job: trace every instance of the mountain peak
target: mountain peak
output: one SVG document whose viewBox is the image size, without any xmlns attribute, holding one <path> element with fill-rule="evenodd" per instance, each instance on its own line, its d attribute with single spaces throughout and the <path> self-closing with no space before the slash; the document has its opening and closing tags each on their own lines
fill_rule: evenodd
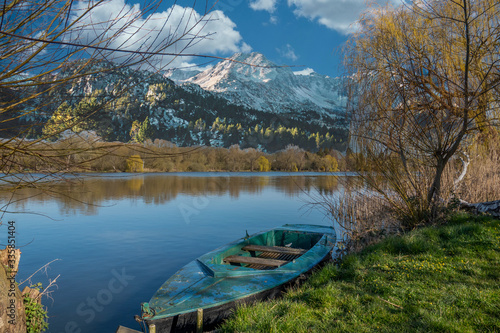
<svg viewBox="0 0 500 333">
<path fill-rule="evenodd" d="M 288 77 L 293 74 L 289 68 L 285 67 L 280 67 L 267 59 L 263 54 L 256 52 L 250 53 L 237 53 L 230 58 L 220 62 L 214 67 L 195 76 L 191 81 L 199 85 L 206 90 L 222 92 L 234 89 L 237 82 L 242 83 L 248 82 L 259 83 L 266 83 L 279 77 Z"/>
<path fill-rule="evenodd" d="M 275 64 L 270 61 L 261 53 L 255 52 L 251 52 L 253 53 L 237 53 L 235 54 L 227 60 L 225 61 L 238 62 L 243 63 L 248 65 L 261 66 L 276 66 Z"/>
<path fill-rule="evenodd" d="M 263 54 L 256 52 L 250 53 L 238 53 L 208 69 L 189 78 L 182 77 L 182 82 L 194 83 L 205 90 L 221 94 L 232 103 L 263 111 L 278 112 L 287 112 L 287 110 L 314 110 L 320 112 L 335 113 L 343 109 L 345 105 L 345 97 L 341 92 L 341 82 L 337 79 L 333 79 L 316 73 L 309 68 L 294 73 L 290 67 L 279 66 L 267 59 Z"/>
<path fill-rule="evenodd" d="M 226 80 L 231 77 L 236 80 L 266 82 L 277 75 L 269 75 L 274 69 L 280 67 L 267 59 L 263 54 L 256 52 L 250 53 L 237 53 L 227 59 L 222 61 L 206 70 L 203 70 L 196 67 L 191 68 L 169 69 L 162 74 L 168 78 L 179 84 L 191 82 L 199 85 L 206 90 L 217 90 L 214 86 L 217 81 Z M 265 68 L 265 72 L 260 70 Z"/>
</svg>

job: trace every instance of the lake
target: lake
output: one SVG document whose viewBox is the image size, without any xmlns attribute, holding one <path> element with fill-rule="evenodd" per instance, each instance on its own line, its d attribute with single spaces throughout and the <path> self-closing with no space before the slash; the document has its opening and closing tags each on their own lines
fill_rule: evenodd
<svg viewBox="0 0 500 333">
<path fill-rule="evenodd" d="M 165 280 L 188 262 L 209 251 L 249 234 L 288 223 L 332 225 L 322 212 L 305 205 L 319 194 L 331 194 L 340 190 L 337 176 L 321 173 L 220 173 L 106 174 L 83 175 L 68 182 L 60 182 L 46 185 L 43 191 L 32 189 L 22 189 L 13 197 L 7 193 L 0 193 L 1 203 L 12 201 L 2 221 L 16 221 L 16 243 L 22 253 L 17 281 L 23 281 L 43 265 L 56 259 L 46 271 L 39 272 L 31 278 L 32 282 L 42 282 L 44 287 L 53 279 L 58 278 L 50 299 L 43 299 L 49 310 L 49 332 L 114 332 L 120 324 L 140 331 L 140 327 L 133 317 L 140 314 L 140 303 L 148 301 Z"/>
</svg>

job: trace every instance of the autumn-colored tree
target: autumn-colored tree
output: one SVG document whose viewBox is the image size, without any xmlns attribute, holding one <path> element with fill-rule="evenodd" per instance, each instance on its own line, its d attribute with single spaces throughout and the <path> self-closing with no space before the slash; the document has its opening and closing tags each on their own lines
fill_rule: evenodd
<svg viewBox="0 0 500 333">
<path fill-rule="evenodd" d="M 275 160 L 273 164 L 276 169 L 280 170 L 293 171 L 297 171 L 302 170 L 305 164 L 305 151 L 299 147 L 294 145 L 288 145 L 284 150 L 280 151 L 275 154 Z"/>
<path fill-rule="evenodd" d="M 336 158 L 330 155 L 325 155 L 325 157 L 323 158 L 325 165 L 325 170 L 331 172 L 335 172 L 339 171 L 338 166 L 338 162 Z"/>
<path fill-rule="evenodd" d="M 143 172 L 144 167 L 144 163 L 140 156 L 141 155 L 132 155 L 127 159 L 126 164 L 126 172 Z"/>
<path fill-rule="evenodd" d="M 131 141 L 133 142 L 142 143 L 146 140 L 151 138 L 152 134 L 152 130 L 151 126 L 149 122 L 149 117 L 145 117 L 147 118 L 141 123 L 139 121 L 135 120 L 132 124 L 130 132 Z"/>
<path fill-rule="evenodd" d="M 63 102 L 59 107 L 52 115 L 45 125 L 43 129 L 43 134 L 50 138 L 56 139 L 57 135 L 61 133 L 61 129 L 69 129 L 74 131 L 72 132 L 78 132 L 78 129 L 76 129 L 76 125 L 77 121 L 73 116 L 73 111 L 71 107 L 67 102 Z M 74 122 L 75 126 L 71 126 Z"/>
<path fill-rule="evenodd" d="M 268 159 L 264 156 L 260 156 L 257 160 L 257 162 L 259 169 L 260 172 L 267 172 L 271 170 L 271 164 Z"/>
<path fill-rule="evenodd" d="M 375 177 L 384 176 L 384 186 L 389 186 L 389 191 L 378 185 L 377 190 L 384 194 L 396 212 L 403 216 L 411 216 L 409 223 L 413 225 L 436 215 L 443 199 L 443 178 L 448 164 L 460 153 L 466 151 L 470 134 L 479 131 L 488 131 L 498 125 L 500 86 L 499 30 L 500 4 L 497 0 L 443 0 L 429 1 L 423 0 L 405 4 L 396 9 L 390 8 L 373 9 L 363 15 L 359 23 L 360 29 L 346 46 L 346 63 L 352 74 L 352 148 L 365 157 L 369 168 L 375 172 L 366 174 L 375 185 Z"/>
<path fill-rule="evenodd" d="M 134 120 L 132 123 L 131 128 L 129 134 L 130 137 L 132 142 L 137 142 L 137 136 L 141 127 L 141 123 L 137 120 Z"/>
<path fill-rule="evenodd" d="M 239 145 L 235 144 L 236 145 L 231 145 L 228 150 L 227 158 L 226 162 L 228 170 L 233 171 L 238 171 L 242 169 L 244 158 L 244 152 L 240 149 Z"/>
</svg>

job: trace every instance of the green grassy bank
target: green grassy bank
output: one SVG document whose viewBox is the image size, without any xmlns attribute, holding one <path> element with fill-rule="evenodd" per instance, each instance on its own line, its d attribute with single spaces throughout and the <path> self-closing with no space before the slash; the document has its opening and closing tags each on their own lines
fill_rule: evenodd
<svg viewBox="0 0 500 333">
<path fill-rule="evenodd" d="M 475 217 L 467 215 L 455 215 L 445 225 L 421 228 L 408 233 L 403 236 L 387 238 L 357 254 L 347 255 L 339 266 L 330 264 L 314 273 L 300 288 L 289 291 L 283 298 L 238 309 L 235 315 L 222 326 L 222 332 L 448 332 L 500 332 L 500 221 L 485 217 Z"/>
</svg>

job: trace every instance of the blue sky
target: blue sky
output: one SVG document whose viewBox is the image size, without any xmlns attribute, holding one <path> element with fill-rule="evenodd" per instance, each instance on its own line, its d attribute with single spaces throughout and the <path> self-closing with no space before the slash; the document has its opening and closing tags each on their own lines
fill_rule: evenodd
<svg viewBox="0 0 500 333">
<path fill-rule="evenodd" d="M 262 53 L 270 60 L 280 65 L 303 66 L 292 69 L 296 71 L 310 68 L 321 74 L 334 76 L 338 73 L 340 62 L 339 46 L 346 41 L 347 37 L 345 33 L 334 30 L 318 22 L 318 20 L 299 16 L 293 12 L 294 6 L 289 6 L 286 0 L 276 2 L 275 8 L 272 12 L 264 10 L 255 10 L 250 7 L 251 2 L 247 0 L 223 0 L 216 8 L 225 8 L 224 13 L 234 22 L 243 39 L 254 51 Z M 234 7 L 224 7 L 225 1 L 229 3 L 237 3 Z"/>
<path fill-rule="evenodd" d="M 280 65 L 298 66 L 292 69 L 298 71 L 311 68 L 319 74 L 334 76 L 342 74 L 340 48 L 356 28 L 356 21 L 362 11 L 366 9 L 365 0 L 221 0 L 216 3 L 210 14 L 204 17 L 205 7 L 210 7 L 215 3 L 208 0 L 165 0 L 155 11 L 143 14 L 140 19 L 127 26 L 128 19 L 115 20 L 120 14 L 134 12 L 144 8 L 152 0 L 108 0 L 81 21 L 82 27 L 86 24 L 94 26 L 92 30 L 78 36 L 79 40 L 86 39 L 92 41 L 102 30 L 97 29 L 113 23 L 111 30 L 121 31 L 120 27 L 126 26 L 121 39 L 117 39 L 112 46 L 136 50 L 147 47 L 149 43 L 175 39 L 181 30 L 207 37 L 197 39 L 197 43 L 189 44 L 185 37 L 168 48 L 166 52 L 179 52 L 228 57 L 237 52 L 261 52 L 270 60 Z M 196 57 L 176 57 L 156 57 L 156 67 L 172 67 L 179 68 L 202 64 L 207 61 Z M 75 12 L 84 11 L 90 2 L 78 1 Z M 158 35 L 160 38 L 150 38 L 151 34 Z M 399 0 L 380 0 L 395 3 Z"/>
</svg>

